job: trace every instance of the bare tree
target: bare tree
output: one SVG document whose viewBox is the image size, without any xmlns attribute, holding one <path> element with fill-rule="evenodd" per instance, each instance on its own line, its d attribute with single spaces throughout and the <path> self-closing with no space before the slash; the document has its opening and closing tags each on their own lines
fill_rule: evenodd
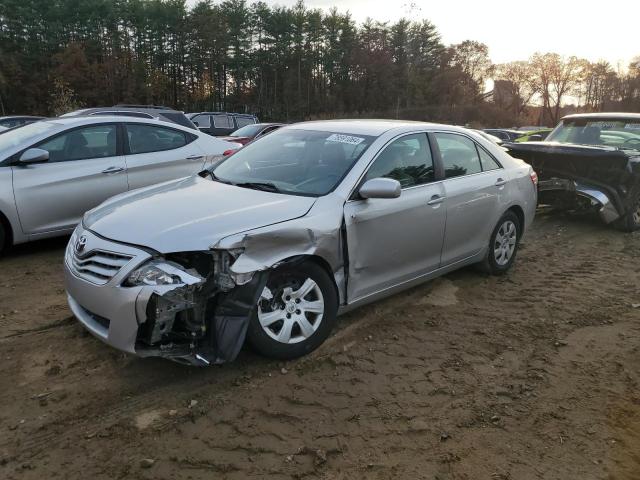
<svg viewBox="0 0 640 480">
<path fill-rule="evenodd" d="M 531 64 L 526 61 L 516 61 L 497 66 L 494 81 L 494 102 L 499 106 L 510 109 L 517 118 L 521 117 L 527 107 L 531 102 L 536 93 L 536 85 L 533 74 Z"/>
<path fill-rule="evenodd" d="M 583 80 L 586 62 L 574 56 L 564 58 L 554 52 L 545 54 L 535 54 L 530 60 L 532 71 L 532 79 L 536 92 L 541 96 L 545 117 L 555 125 L 559 119 L 562 105 L 567 96 L 575 93 Z"/>
</svg>

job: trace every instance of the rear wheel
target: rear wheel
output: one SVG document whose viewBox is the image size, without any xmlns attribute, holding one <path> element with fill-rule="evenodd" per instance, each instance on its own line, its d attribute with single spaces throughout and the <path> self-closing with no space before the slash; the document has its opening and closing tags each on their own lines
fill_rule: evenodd
<svg viewBox="0 0 640 480">
<path fill-rule="evenodd" d="M 0 220 L 0 256 L 8 246 L 8 236 L 5 228 L 2 222 Z"/>
<path fill-rule="evenodd" d="M 520 221 L 517 215 L 511 211 L 507 211 L 499 220 L 491 235 L 490 241 L 486 258 L 480 265 L 485 272 L 494 275 L 498 275 L 503 274 L 509 270 L 513 264 L 515 260 L 521 235 L 521 228 Z"/>
<path fill-rule="evenodd" d="M 279 359 L 292 359 L 306 354 L 314 350 L 326 340 L 335 324 L 338 306 L 338 298 L 332 281 L 327 273 L 319 266 L 313 263 L 305 263 L 276 269 L 271 274 L 259 302 L 257 311 L 251 318 L 248 333 L 248 340 L 257 351 L 266 356 Z"/>
<path fill-rule="evenodd" d="M 640 190 L 635 195 L 634 200 L 631 205 L 627 213 L 618 220 L 618 227 L 622 230 L 628 232 L 632 232 L 640 229 Z"/>
</svg>

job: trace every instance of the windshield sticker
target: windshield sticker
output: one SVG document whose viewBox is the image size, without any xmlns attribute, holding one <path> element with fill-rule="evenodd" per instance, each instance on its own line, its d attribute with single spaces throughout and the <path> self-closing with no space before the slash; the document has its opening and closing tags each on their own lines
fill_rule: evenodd
<svg viewBox="0 0 640 480">
<path fill-rule="evenodd" d="M 627 123 L 624 128 L 628 130 L 640 130 L 640 123 Z"/>
<path fill-rule="evenodd" d="M 609 129 L 619 127 L 623 124 L 620 122 L 604 121 L 600 121 L 598 122 L 589 122 L 588 125 L 594 127 L 598 127 L 602 129 Z"/>
<path fill-rule="evenodd" d="M 333 134 L 327 138 L 326 141 L 331 142 L 335 142 L 353 145 L 358 145 L 366 139 L 347 135 L 340 134 Z"/>
</svg>

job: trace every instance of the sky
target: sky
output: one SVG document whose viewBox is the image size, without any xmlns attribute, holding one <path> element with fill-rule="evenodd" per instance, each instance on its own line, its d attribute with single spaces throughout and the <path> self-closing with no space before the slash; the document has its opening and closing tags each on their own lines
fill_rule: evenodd
<svg viewBox="0 0 640 480">
<path fill-rule="evenodd" d="M 594 62 L 602 59 L 611 63 L 615 69 L 619 63 L 624 69 L 633 57 L 640 56 L 640 42 L 637 35 L 640 15 L 640 0 L 610 0 L 606 2 L 593 0 L 536 0 L 528 1 L 486 0 L 482 1 L 462 0 L 305 0 L 307 7 L 328 9 L 335 6 L 342 12 L 349 10 L 359 24 L 369 16 L 375 20 L 393 22 L 403 17 L 415 20 L 428 19 L 437 26 L 445 44 L 457 43 L 468 39 L 480 41 L 488 45 L 492 62 L 497 63 L 527 59 L 535 52 L 554 52 L 566 56 L 574 55 Z M 265 0 L 267 4 L 289 6 L 295 4 L 297 0 Z M 192 5 L 195 0 L 188 0 Z"/>
</svg>

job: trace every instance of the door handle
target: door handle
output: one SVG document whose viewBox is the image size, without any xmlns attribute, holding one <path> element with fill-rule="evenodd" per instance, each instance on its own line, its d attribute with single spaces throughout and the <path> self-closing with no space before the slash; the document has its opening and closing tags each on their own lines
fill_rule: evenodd
<svg viewBox="0 0 640 480">
<path fill-rule="evenodd" d="M 501 178 L 500 178 L 495 182 L 495 186 L 500 187 L 506 185 L 507 181 Z"/>
<path fill-rule="evenodd" d="M 185 158 L 188 160 L 195 160 L 202 159 L 203 157 L 203 155 L 192 155 Z"/>
<path fill-rule="evenodd" d="M 125 168 L 121 167 L 112 166 L 102 171 L 103 174 L 113 174 L 118 173 L 124 171 L 124 169 Z"/>
<path fill-rule="evenodd" d="M 446 197 L 438 195 L 433 195 L 429 201 L 426 203 L 431 206 L 441 204 L 445 199 Z"/>
</svg>

